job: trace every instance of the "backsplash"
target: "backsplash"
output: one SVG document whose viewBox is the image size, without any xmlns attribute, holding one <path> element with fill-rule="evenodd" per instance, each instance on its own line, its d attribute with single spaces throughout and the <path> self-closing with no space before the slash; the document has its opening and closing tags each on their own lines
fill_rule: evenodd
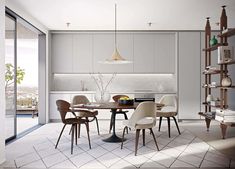
<svg viewBox="0 0 235 169">
<path fill-rule="evenodd" d="M 116 74 L 113 80 L 110 84 L 107 89 L 111 92 L 123 92 L 127 91 L 128 92 L 138 90 L 149 90 L 157 92 L 176 92 L 177 90 L 177 80 L 176 75 L 172 74 Z M 84 90 L 91 91 L 95 91 L 97 90 L 97 86 L 94 80 L 91 76 L 90 74 L 54 74 L 52 79 L 52 83 L 51 90 L 54 91 L 80 91 Z M 103 78 L 104 86 L 109 81 L 112 76 L 112 74 L 102 74 Z M 93 74 L 93 76 L 97 77 L 98 75 L 97 74 Z"/>
</svg>

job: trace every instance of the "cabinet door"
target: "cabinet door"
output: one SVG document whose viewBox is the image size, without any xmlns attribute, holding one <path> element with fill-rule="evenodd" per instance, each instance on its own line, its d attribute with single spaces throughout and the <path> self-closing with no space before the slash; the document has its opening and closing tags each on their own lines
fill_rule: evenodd
<svg viewBox="0 0 235 169">
<path fill-rule="evenodd" d="M 159 33 L 155 35 L 155 57 L 154 72 L 159 73 L 175 73 L 176 55 L 176 33 Z"/>
<path fill-rule="evenodd" d="M 56 120 L 61 119 L 59 111 L 57 109 L 56 100 L 60 100 L 58 99 L 64 100 L 69 102 L 71 101 L 70 94 L 50 94 L 50 103 L 49 101 L 50 105 L 49 104 L 50 109 L 49 116 L 50 120 Z"/>
<path fill-rule="evenodd" d="M 72 34 L 52 34 L 52 56 L 52 61 L 51 59 L 52 67 L 52 72 L 55 73 L 70 73 L 72 72 L 72 68 L 73 48 L 73 41 Z"/>
<path fill-rule="evenodd" d="M 75 73 L 88 73 L 93 72 L 92 65 L 92 35 L 90 34 L 74 34 L 73 39 L 73 59 L 72 64 L 74 74 Z"/>
<path fill-rule="evenodd" d="M 111 59 L 111 57 L 114 51 L 114 33 L 98 33 L 93 35 L 93 53 L 94 57 L 93 62 L 94 68 L 94 72 L 111 73 L 128 73 L 133 72 L 133 64 L 103 64 L 98 62 L 103 61 L 107 59 Z M 121 56 L 127 60 L 133 61 L 133 36 L 132 34 L 124 33 L 118 33 L 117 36 L 117 46 Z"/>
<path fill-rule="evenodd" d="M 134 72 L 137 73 L 152 73 L 154 72 L 155 54 L 155 34 L 153 33 L 137 33 L 139 34 L 134 34 Z"/>
<path fill-rule="evenodd" d="M 179 118 L 182 119 L 198 119 L 201 117 L 197 114 L 200 110 L 201 101 L 200 98 L 201 84 L 200 77 L 200 64 L 201 66 L 200 57 L 200 53 L 201 55 L 200 48 L 200 33 L 198 32 L 180 32 L 179 35 L 179 90 Z"/>
</svg>

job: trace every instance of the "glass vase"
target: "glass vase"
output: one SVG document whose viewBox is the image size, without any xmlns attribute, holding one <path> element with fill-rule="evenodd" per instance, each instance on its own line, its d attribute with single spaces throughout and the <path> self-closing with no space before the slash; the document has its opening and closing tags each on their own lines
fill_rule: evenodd
<svg viewBox="0 0 235 169">
<path fill-rule="evenodd" d="M 98 103 L 106 103 L 110 101 L 110 95 L 109 91 L 96 91 L 95 97 L 95 101 Z"/>
</svg>

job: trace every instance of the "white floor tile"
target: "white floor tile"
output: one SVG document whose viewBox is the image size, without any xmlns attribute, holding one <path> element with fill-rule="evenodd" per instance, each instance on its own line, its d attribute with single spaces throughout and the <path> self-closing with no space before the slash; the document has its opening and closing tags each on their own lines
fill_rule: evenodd
<svg viewBox="0 0 235 169">
<path fill-rule="evenodd" d="M 148 161 L 148 158 L 144 157 L 146 156 L 140 155 L 137 154 L 137 156 L 133 155 L 135 154 L 132 154 L 128 155 L 128 156 L 124 158 L 124 160 L 132 164 L 137 167 L 140 167 L 142 165 L 147 161 Z"/>
<path fill-rule="evenodd" d="M 224 168 L 224 167 L 217 164 L 213 162 L 205 160 L 203 160 L 203 161 L 200 168 L 204 168 L 213 167 L 219 167 Z"/>
<path fill-rule="evenodd" d="M 204 157 L 200 158 L 199 157 L 192 155 L 190 155 L 186 153 L 182 153 L 179 157 L 178 159 L 194 166 L 199 167 L 202 161 L 202 158 Z"/>
<path fill-rule="evenodd" d="M 20 168 L 40 168 L 38 169 L 46 168 L 45 164 L 41 161 L 43 160 L 40 160 L 33 162 L 22 167 Z"/>
<path fill-rule="evenodd" d="M 123 158 L 132 153 L 134 152 L 126 148 L 120 149 L 122 148 L 116 148 L 116 149 L 111 152 L 121 158 Z"/>
<path fill-rule="evenodd" d="M 121 159 L 121 158 L 111 153 L 107 154 L 106 154 L 96 159 L 104 165 L 104 166 L 109 167 Z"/>
<path fill-rule="evenodd" d="M 45 149 L 38 151 L 39 156 L 42 158 L 46 157 L 53 154 L 59 153 L 59 150 L 54 148 L 55 147 L 51 147 L 47 149 Z"/>
<path fill-rule="evenodd" d="M 61 153 L 56 153 L 58 154 L 54 154 L 46 157 L 42 159 L 46 166 L 49 167 L 50 167 L 66 160 L 67 158 Z"/>
<path fill-rule="evenodd" d="M 108 151 L 100 146 L 93 148 L 85 152 L 87 152 L 88 153 L 95 158 L 97 158 L 107 153 Z"/>
<path fill-rule="evenodd" d="M 164 166 L 159 164 L 154 161 L 150 160 L 149 160 L 143 164 L 140 168 L 167 168 L 165 167 Z"/>
<path fill-rule="evenodd" d="M 152 160 L 166 167 L 170 167 L 170 166 L 175 160 L 176 159 L 172 157 L 163 153 L 160 152 L 158 153 L 151 158 L 151 160 Z"/>
<path fill-rule="evenodd" d="M 16 159 L 15 162 L 17 167 L 22 167 L 20 166 L 26 165 L 32 162 L 39 160 L 40 158 L 36 152 L 28 154 L 27 154 Z"/>
<path fill-rule="evenodd" d="M 80 169 L 106 169 L 106 167 L 101 163 L 97 160 L 93 160 L 80 167 Z"/>
<path fill-rule="evenodd" d="M 174 158 L 176 158 L 183 152 L 181 151 L 180 151 L 174 148 L 169 147 L 165 147 L 165 148 L 161 150 L 161 153 L 163 153 Z"/>
<path fill-rule="evenodd" d="M 183 168 L 187 167 L 189 168 L 193 168 L 195 167 L 191 165 L 182 161 L 178 160 L 177 160 L 169 167 L 172 168 Z"/>
<path fill-rule="evenodd" d="M 66 169 L 64 168 L 69 169 L 73 169 L 77 167 L 71 162 L 72 161 L 67 160 L 65 161 L 64 161 L 53 166 L 50 168 L 59 169 Z"/>
<path fill-rule="evenodd" d="M 120 169 L 122 168 L 125 169 L 123 168 L 128 169 L 135 169 L 137 168 L 133 165 L 124 160 L 119 160 L 119 161 L 115 163 L 111 166 L 109 168 L 117 169 L 120 168 Z"/>
<path fill-rule="evenodd" d="M 70 159 L 73 163 L 74 164 L 78 167 L 78 168 L 91 161 L 94 160 L 94 157 L 93 157 L 87 153 L 84 153 L 80 154 L 74 157 L 70 158 Z"/>
<path fill-rule="evenodd" d="M 223 155 L 220 155 L 209 152 L 208 151 L 205 157 L 206 160 L 213 162 L 226 167 L 229 167 L 230 160 Z"/>
</svg>

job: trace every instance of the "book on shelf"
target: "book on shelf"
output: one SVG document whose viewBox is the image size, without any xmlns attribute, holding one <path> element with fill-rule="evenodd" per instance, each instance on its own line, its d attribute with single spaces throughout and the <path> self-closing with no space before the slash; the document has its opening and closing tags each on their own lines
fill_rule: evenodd
<svg viewBox="0 0 235 169">
<path fill-rule="evenodd" d="M 216 112 L 206 112 L 203 114 L 209 118 L 215 118 L 215 116 Z"/>
<path fill-rule="evenodd" d="M 220 116 L 216 115 L 215 118 L 215 120 L 222 122 L 235 122 L 235 116 Z"/>
<path fill-rule="evenodd" d="M 219 109 L 216 109 L 216 115 L 221 116 L 234 116 L 235 118 L 235 111 L 228 109 L 223 110 Z"/>
</svg>

